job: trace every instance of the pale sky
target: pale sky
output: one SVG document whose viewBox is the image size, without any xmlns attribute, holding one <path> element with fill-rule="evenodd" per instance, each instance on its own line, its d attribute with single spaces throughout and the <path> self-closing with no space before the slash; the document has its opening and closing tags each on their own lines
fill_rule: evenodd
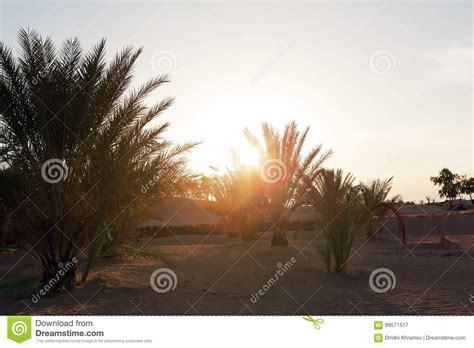
<svg viewBox="0 0 474 348">
<path fill-rule="evenodd" d="M 34 29 L 60 43 L 67 38 L 77 36 L 86 50 L 105 36 L 109 57 L 126 45 L 145 48 L 136 65 L 135 80 L 137 85 L 159 72 L 168 71 L 172 81 L 157 92 L 149 101 L 153 102 L 164 96 L 176 96 L 176 104 L 162 116 L 173 124 L 167 136 L 177 142 L 193 140 L 205 142 L 190 156 L 190 165 L 194 170 L 207 172 L 210 165 L 222 168 L 229 165 L 229 151 L 244 149 L 246 143 L 242 131 L 246 126 L 258 134 L 261 121 L 268 121 L 279 127 L 294 119 L 302 127 L 311 126 L 307 145 L 321 143 L 335 152 L 327 166 L 351 171 L 358 179 L 395 176 L 394 193 L 400 193 L 405 200 L 422 200 L 427 195 L 437 198 L 437 190 L 428 179 L 444 166 L 458 173 L 473 175 L 472 52 L 472 2 L 405 2 L 379 1 L 364 2 L 318 1 L 302 3 L 189 2 L 65 1 L 1 1 L 1 40 L 9 46 L 17 48 L 16 37 L 20 27 Z"/>
</svg>

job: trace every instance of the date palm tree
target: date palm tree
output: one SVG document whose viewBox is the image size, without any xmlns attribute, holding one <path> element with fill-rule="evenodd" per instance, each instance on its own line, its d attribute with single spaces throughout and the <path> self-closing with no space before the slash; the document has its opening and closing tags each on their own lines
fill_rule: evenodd
<svg viewBox="0 0 474 348">
<path fill-rule="evenodd" d="M 322 145 L 316 145 L 305 154 L 303 154 L 303 149 L 309 129 L 309 127 L 300 132 L 295 121 L 285 126 L 284 132 L 280 132 L 268 123 L 262 123 L 262 131 L 263 143 L 246 128 L 245 134 L 250 144 L 256 148 L 260 155 L 261 160 L 260 171 L 260 178 L 265 184 L 265 192 L 269 202 L 268 216 L 273 233 L 271 242 L 271 246 L 288 246 L 288 240 L 285 233 L 290 214 L 303 205 L 307 198 L 307 193 L 314 181 L 321 172 L 323 163 L 332 155 L 331 151 L 323 152 Z"/>
<path fill-rule="evenodd" d="M 49 37 L 44 39 L 36 31 L 19 30 L 20 54 L 15 58 L 10 48 L 0 43 L 0 161 L 19 177 L 21 183 L 10 189 L 6 198 L 15 202 L 15 208 L 6 216 L 13 223 L 23 226 L 21 239 L 29 252 L 34 255 L 43 268 L 43 283 L 47 284 L 56 277 L 61 266 L 76 257 L 83 263 L 82 280 L 86 279 L 96 258 L 111 240 L 121 240 L 135 225 L 150 199 L 175 191 L 191 175 L 185 167 L 186 155 L 196 144 L 174 145 L 162 136 L 170 124 L 150 124 L 173 104 L 173 98 L 166 98 L 154 105 L 148 106 L 143 101 L 156 89 L 169 81 L 165 75 L 153 78 L 134 90 L 130 90 L 133 68 L 142 50 L 128 47 L 117 54 L 108 65 L 105 59 L 105 40 L 100 41 L 86 54 L 77 39 L 70 39 L 57 49 Z M 56 285 L 72 287 L 76 276 L 76 268 L 72 267 Z"/>
<path fill-rule="evenodd" d="M 244 165 L 234 153 L 233 169 L 228 169 L 224 175 L 214 175 L 209 178 L 208 192 L 208 196 L 219 204 L 221 208 L 221 212 L 226 215 L 224 226 L 227 232 L 231 234 L 238 234 L 243 241 L 250 241 L 256 239 L 257 227 L 264 219 L 263 213 L 266 208 L 266 201 L 263 193 L 263 189 L 258 172 L 254 168 Z"/>
<path fill-rule="evenodd" d="M 340 273 L 346 272 L 349 268 L 349 261 L 354 240 L 358 231 L 367 221 L 367 215 L 362 211 L 366 209 L 360 203 L 358 190 L 353 186 L 354 178 L 351 174 L 344 175 L 342 170 L 324 170 L 316 180 L 314 186 L 311 191 L 311 199 L 316 211 L 315 219 L 316 227 L 324 238 L 326 242 L 324 246 L 320 251 L 328 272 L 334 271 Z"/>
</svg>

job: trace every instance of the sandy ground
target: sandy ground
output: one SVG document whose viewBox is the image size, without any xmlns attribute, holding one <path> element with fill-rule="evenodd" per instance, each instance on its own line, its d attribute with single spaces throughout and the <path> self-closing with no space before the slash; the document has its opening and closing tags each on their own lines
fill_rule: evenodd
<svg viewBox="0 0 474 348">
<path fill-rule="evenodd" d="M 160 294 L 150 287 L 150 276 L 154 270 L 165 266 L 161 261 L 138 258 L 113 257 L 101 260 L 87 283 L 67 293 L 41 299 L 37 304 L 32 303 L 30 295 L 1 295 L 0 300 L 1 314 L 21 313 L 46 314 L 75 314 L 198 315 L 307 314 L 367 315 L 372 314 L 454 314 L 474 314 L 474 274 L 474 215 L 449 217 L 445 226 L 448 240 L 439 245 L 438 229 L 432 230 L 434 220 L 427 216 L 414 216 L 407 218 L 408 246 L 404 246 L 393 236 L 398 233 L 395 221 L 389 221 L 382 237 L 370 240 L 358 239 L 355 243 L 350 260 L 350 272 L 346 274 L 327 274 L 318 252 L 321 240 L 315 231 L 287 232 L 292 239 L 290 248 L 269 248 L 269 233 L 259 235 L 260 241 L 245 243 L 227 236 L 205 236 L 189 235 L 152 239 L 145 249 L 165 251 L 173 261 L 178 283 L 175 290 Z M 7 275 L 0 283 L 0 287 L 15 280 L 40 274 L 40 269 L 31 257 L 20 252 L 0 254 L 0 274 Z M 391 269 L 396 278 L 396 287 L 384 293 L 375 293 L 368 284 L 371 271 L 382 267 Z M 255 302 L 251 297 L 266 285 L 281 265 L 289 261 L 293 256 L 297 262 Z"/>
</svg>

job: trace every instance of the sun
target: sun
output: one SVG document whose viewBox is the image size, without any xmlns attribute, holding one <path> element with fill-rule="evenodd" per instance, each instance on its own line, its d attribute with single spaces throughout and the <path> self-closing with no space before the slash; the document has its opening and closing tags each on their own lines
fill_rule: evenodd
<svg viewBox="0 0 474 348">
<path fill-rule="evenodd" d="M 258 167 L 260 162 L 260 158 L 258 153 L 255 148 L 249 145 L 246 146 L 241 146 L 243 147 L 239 148 L 238 155 L 241 162 L 246 166 L 256 168 Z"/>
</svg>

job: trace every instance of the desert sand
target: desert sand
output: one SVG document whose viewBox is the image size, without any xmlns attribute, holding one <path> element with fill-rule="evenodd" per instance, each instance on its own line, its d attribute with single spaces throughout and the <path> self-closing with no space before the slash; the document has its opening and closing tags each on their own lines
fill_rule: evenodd
<svg viewBox="0 0 474 348">
<path fill-rule="evenodd" d="M 453 213 L 447 219 L 445 240 L 440 242 L 439 230 L 432 227 L 439 223 L 431 214 L 409 214 L 405 219 L 407 230 L 407 246 L 402 245 L 397 238 L 398 229 L 395 219 L 389 219 L 380 237 L 367 240 L 361 236 L 356 241 L 351 253 L 349 274 L 330 274 L 326 272 L 317 248 L 323 241 L 316 231 L 288 231 L 290 248 L 270 248 L 270 233 L 260 233 L 256 242 L 242 242 L 237 238 L 224 235 L 185 235 L 137 241 L 137 246 L 145 245 L 144 250 L 166 252 L 173 262 L 178 282 L 175 289 L 166 293 L 157 293 L 150 287 L 150 275 L 159 267 L 170 267 L 159 261 L 140 258 L 114 257 L 101 259 L 87 282 L 73 290 L 32 303 L 29 293 L 2 294 L 0 298 L 1 313 L 55 314 L 164 315 L 253 315 L 332 314 L 345 315 L 402 314 L 413 315 L 474 314 L 474 303 L 470 302 L 474 293 L 474 215 L 470 213 Z M 0 271 L 5 277 L 0 283 L 3 288 L 29 277 L 40 277 L 41 271 L 33 258 L 20 251 L 0 253 Z M 368 284 L 371 271 L 382 267 L 390 269 L 396 276 L 395 288 L 384 293 L 375 293 Z M 252 300 L 252 296 L 262 288 L 282 265 L 288 262 L 293 256 L 296 261 L 293 266 L 257 300 Z"/>
</svg>

